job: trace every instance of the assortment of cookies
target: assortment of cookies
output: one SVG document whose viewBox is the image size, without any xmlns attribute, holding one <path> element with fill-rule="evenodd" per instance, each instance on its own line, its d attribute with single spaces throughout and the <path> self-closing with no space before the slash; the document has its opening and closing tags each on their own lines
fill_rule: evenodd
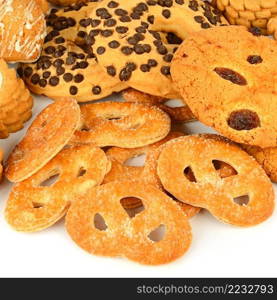
<svg viewBox="0 0 277 300">
<path fill-rule="evenodd" d="M 142 264 L 155 265 L 169 263 L 184 255 L 189 249 L 192 242 L 190 219 L 205 209 L 219 221 L 241 227 L 255 226 L 267 220 L 273 214 L 275 198 L 272 182 L 277 182 L 277 130 L 274 113 L 277 109 L 277 42 L 261 34 L 277 34 L 277 1 L 218 0 L 210 2 L 199 0 L 69 0 L 33 1 L 0 0 L 0 39 L 6 43 L 0 43 L 0 137 L 4 138 L 22 127 L 24 122 L 31 116 L 32 100 L 31 92 L 51 98 L 55 101 L 39 113 L 20 142 L 13 149 L 4 164 L 3 172 L 7 179 L 14 183 L 5 207 L 5 219 L 16 231 L 37 232 L 50 227 L 64 217 L 66 230 L 74 242 L 85 251 L 95 255 L 124 257 Z M 188 134 L 174 129 L 174 124 L 199 120 L 222 134 Z M 88 102 L 105 98 L 114 93 L 120 93 L 124 101 Z M 180 99 L 182 106 L 172 107 L 168 104 L 174 98 Z M 6 64 L 12 61 L 20 62 L 16 72 Z M 21 10 L 13 13 L 15 5 L 23 5 Z M 51 4 L 57 5 L 49 10 Z"/>
</svg>

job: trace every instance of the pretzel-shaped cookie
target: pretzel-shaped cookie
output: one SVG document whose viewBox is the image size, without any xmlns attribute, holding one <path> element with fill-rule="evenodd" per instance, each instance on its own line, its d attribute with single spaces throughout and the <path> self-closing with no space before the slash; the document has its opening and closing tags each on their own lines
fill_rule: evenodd
<svg viewBox="0 0 277 300">
<path fill-rule="evenodd" d="M 215 217 L 224 222 L 239 226 L 252 226 L 260 223 L 269 218 L 273 211 L 274 207 L 274 194 L 272 186 L 267 176 L 257 162 L 250 157 L 236 145 L 229 143 L 224 139 L 218 136 L 212 135 L 203 135 L 199 136 L 191 136 L 181 137 L 165 144 L 158 161 L 158 174 L 165 189 L 171 193 L 179 200 L 192 205 L 202 207 L 208 209 Z M 235 169 L 238 174 L 228 177 L 220 178 L 213 163 L 218 160 L 227 163 Z M 194 180 L 188 179 L 185 175 L 187 167 L 191 169 L 194 175 Z M 248 196 L 248 199 L 242 199 L 241 196 Z M 197 153 L 197 161 L 194 154 Z"/>
<path fill-rule="evenodd" d="M 8 179 L 13 182 L 19 182 L 29 177 L 35 173 L 56 155 L 68 142 L 79 124 L 80 118 L 80 108 L 74 99 L 70 99 L 62 99 L 53 103 L 48 106 L 38 115 L 29 128 L 25 136 L 13 150 L 8 159 L 5 171 L 5 174 Z"/>
<path fill-rule="evenodd" d="M 188 106 L 185 103 L 184 106 L 178 107 L 171 107 L 165 104 L 169 99 L 161 97 L 150 95 L 136 90 L 131 88 L 124 90 L 122 93 L 123 98 L 128 102 L 142 103 L 159 107 L 160 109 L 164 111 L 171 117 L 172 121 L 181 122 L 189 122 L 195 120 L 195 118 L 192 113 Z"/>
<path fill-rule="evenodd" d="M 104 102 L 102 103 L 86 104 L 81 107 L 82 120 L 82 124 L 80 129 L 76 131 L 70 142 L 71 143 L 92 143 L 100 147 L 113 146 L 128 148 L 132 148 L 141 147 L 145 145 L 151 144 L 165 137 L 170 130 L 170 120 L 168 116 L 158 108 L 140 104 L 130 103 L 108 102 Z"/>
<path fill-rule="evenodd" d="M 134 261 L 144 264 L 155 265 L 168 263 L 182 256 L 189 248 L 191 241 L 191 230 L 187 219 L 175 203 L 157 188 L 141 183 L 134 184 L 133 180 L 132 181 L 112 182 L 89 190 L 84 198 L 83 196 L 71 206 L 66 217 L 66 227 L 69 234 L 74 241 L 83 249 L 92 254 L 106 256 L 123 256 Z M 139 198 L 143 201 L 144 210 L 133 217 L 130 217 L 121 204 L 121 200 L 130 196 Z M 165 233 L 161 240 L 154 242 L 151 238 L 151 233 L 162 225 L 165 227 Z M 100 230 L 92 220 L 99 215 L 104 219 L 106 226 Z"/>
<path fill-rule="evenodd" d="M 29 178 L 15 185 L 10 193 L 5 212 L 7 222 L 15 229 L 19 231 L 30 231 L 32 232 L 42 230 L 52 225 L 64 216 L 71 202 L 78 196 L 84 194 L 89 189 L 101 183 L 106 173 L 110 167 L 110 163 L 106 157 L 105 153 L 99 148 L 85 145 L 68 148 L 63 150 L 46 165 L 35 174 Z M 50 178 L 58 175 L 57 181 L 49 186 L 43 184 Z"/>
</svg>

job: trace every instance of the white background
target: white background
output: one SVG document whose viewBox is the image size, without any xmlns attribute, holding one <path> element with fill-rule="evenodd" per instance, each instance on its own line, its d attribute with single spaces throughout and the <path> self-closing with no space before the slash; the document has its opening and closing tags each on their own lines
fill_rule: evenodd
<svg viewBox="0 0 277 300">
<path fill-rule="evenodd" d="M 267 221 L 255 227 L 247 228 L 239 228 L 221 223 L 214 218 L 207 212 L 203 211 L 192 219 L 193 241 L 190 249 L 183 257 L 172 263 L 166 265 L 153 267 L 143 266 L 121 258 L 105 258 L 89 255 L 72 242 L 65 230 L 63 219 L 50 228 L 41 232 L 27 234 L 14 231 L 5 221 L 3 212 L 8 195 L 12 185 L 5 180 L 0 186 L 0 277 L 25 277 L 29 276 L 56 277 L 62 276 L 69 277 L 180 277 L 237 277 L 241 276 L 258 277 L 277 277 L 277 212 Z M 26 130 L 27 126 L 19 132 L 11 135 L 9 139 L 0 140 L 0 146 L 5 152 L 5 157 L 22 137 Z M 184 129 L 189 133 L 206 132 L 211 130 L 196 122 L 185 125 Z M 51 101 L 45 98 L 35 98 L 34 116 Z"/>
</svg>

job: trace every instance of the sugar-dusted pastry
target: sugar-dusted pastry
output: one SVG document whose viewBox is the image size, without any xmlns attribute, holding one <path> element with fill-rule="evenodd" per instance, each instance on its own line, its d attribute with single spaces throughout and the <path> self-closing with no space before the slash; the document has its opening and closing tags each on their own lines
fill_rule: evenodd
<svg viewBox="0 0 277 300">
<path fill-rule="evenodd" d="M 19 131 L 23 126 L 24 122 L 26 121 L 31 117 L 32 113 L 33 100 L 28 89 L 25 87 L 24 83 L 21 79 L 17 78 L 16 73 L 14 69 L 10 69 L 7 64 L 4 60 L 0 59 L 0 138 L 7 138 L 11 132 Z"/>
</svg>

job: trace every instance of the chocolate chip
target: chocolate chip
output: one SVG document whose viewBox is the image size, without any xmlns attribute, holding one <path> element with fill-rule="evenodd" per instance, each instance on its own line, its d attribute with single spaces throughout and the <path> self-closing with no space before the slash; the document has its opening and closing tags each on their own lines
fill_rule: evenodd
<svg viewBox="0 0 277 300">
<path fill-rule="evenodd" d="M 27 79 L 28 78 L 32 75 L 33 71 L 34 70 L 30 67 L 28 67 L 24 69 L 24 75 Z"/>
<path fill-rule="evenodd" d="M 123 16 L 128 14 L 128 12 L 126 10 L 122 9 L 118 8 L 120 9 L 117 9 L 114 11 L 117 16 Z"/>
<path fill-rule="evenodd" d="M 64 65 L 64 61 L 61 59 L 56 59 L 53 63 L 54 67 L 57 67 L 55 68 L 62 66 L 63 63 Z"/>
<path fill-rule="evenodd" d="M 148 16 L 147 21 L 151 24 L 155 23 L 154 22 L 154 16 L 152 15 L 150 16 Z"/>
<path fill-rule="evenodd" d="M 206 22 L 201 24 L 201 28 L 206 29 L 211 28 L 211 25 L 208 23 Z"/>
<path fill-rule="evenodd" d="M 74 76 L 70 73 L 65 73 L 63 76 L 63 78 L 65 82 L 69 82 L 72 81 L 73 77 Z"/>
<path fill-rule="evenodd" d="M 107 30 L 103 30 L 102 29 L 101 34 L 103 37 L 108 37 L 112 35 L 113 34 L 113 30 L 105 29 Z"/>
<path fill-rule="evenodd" d="M 108 19 L 112 17 L 106 8 L 99 8 L 97 9 L 96 10 L 96 15 L 102 19 Z"/>
<path fill-rule="evenodd" d="M 69 65 L 73 65 L 75 63 L 76 59 L 76 58 L 72 56 L 68 56 L 66 59 L 66 64 Z"/>
<path fill-rule="evenodd" d="M 79 68 L 84 69 L 88 67 L 89 63 L 86 61 L 81 61 L 79 64 Z"/>
<path fill-rule="evenodd" d="M 95 95 L 99 95 L 101 92 L 101 87 L 100 86 L 96 86 L 92 88 L 92 93 Z"/>
<path fill-rule="evenodd" d="M 76 25 L 76 21 L 71 17 L 70 16 L 67 20 L 68 25 L 71 27 L 75 26 Z"/>
<path fill-rule="evenodd" d="M 158 53 L 163 55 L 167 54 L 168 51 L 167 48 L 163 45 L 159 46 L 157 48 Z"/>
<path fill-rule="evenodd" d="M 131 72 L 135 70 L 136 70 L 137 67 L 135 63 L 127 63 L 126 65 L 126 69 L 127 71 L 131 71 Z"/>
<path fill-rule="evenodd" d="M 111 27 L 115 26 L 116 24 L 116 20 L 114 19 L 107 19 L 109 20 L 105 20 L 104 25 L 104 26 Z"/>
<path fill-rule="evenodd" d="M 164 61 L 167 62 L 171 62 L 173 58 L 173 55 L 171 54 L 166 54 L 163 58 Z"/>
<path fill-rule="evenodd" d="M 258 115 L 256 112 L 246 109 L 240 109 L 242 110 L 233 111 L 230 115 L 227 121 L 228 125 L 232 128 L 239 131 L 242 130 L 250 130 L 256 128 L 260 126 L 260 120 Z"/>
<path fill-rule="evenodd" d="M 148 64 L 143 64 L 140 66 L 140 70 L 143 72 L 149 72 L 150 70 L 150 68 Z"/>
<path fill-rule="evenodd" d="M 146 33 L 146 29 L 142 26 L 137 27 L 135 30 L 137 31 L 135 32 L 142 33 Z"/>
<path fill-rule="evenodd" d="M 107 72 L 110 76 L 114 77 L 116 74 L 116 70 L 114 66 L 108 66 L 107 68 Z"/>
<path fill-rule="evenodd" d="M 44 77 L 42 78 L 48 79 L 50 77 L 51 73 L 52 72 L 47 71 L 45 72 L 43 72 L 42 76 Z"/>
<path fill-rule="evenodd" d="M 139 44 L 138 44 L 134 46 L 134 50 L 136 54 L 143 54 L 144 53 L 144 49 L 143 45 Z"/>
<path fill-rule="evenodd" d="M 82 27 L 86 27 L 90 25 L 90 19 L 81 19 L 79 22 L 79 23 Z"/>
<path fill-rule="evenodd" d="M 91 25 L 92 27 L 96 27 L 102 22 L 100 20 L 94 19 L 92 20 L 91 21 Z"/>
<path fill-rule="evenodd" d="M 156 67 L 158 65 L 157 61 L 153 59 L 149 59 L 148 62 L 148 66 L 152 67 Z"/>
<path fill-rule="evenodd" d="M 230 69 L 226 68 L 215 68 L 214 70 L 220 77 L 233 83 L 239 85 L 247 85 L 247 81 L 246 80 L 243 76 L 236 72 Z"/>
<path fill-rule="evenodd" d="M 141 26 L 142 26 L 147 29 L 149 26 L 149 24 L 145 22 L 141 22 Z"/>
<path fill-rule="evenodd" d="M 184 0 L 175 0 L 176 3 L 180 5 L 183 5 L 184 4 Z M 195 2 L 198 3 L 196 1 L 189 1 L 191 2 Z"/>
<path fill-rule="evenodd" d="M 31 83 L 33 84 L 37 84 L 39 82 L 40 78 L 40 76 L 36 73 L 32 75 L 31 79 Z"/>
<path fill-rule="evenodd" d="M 75 86 L 70 86 L 70 89 L 69 90 L 71 95 L 76 95 L 78 92 L 78 88 Z"/>
<path fill-rule="evenodd" d="M 56 69 L 56 73 L 58 77 L 59 76 L 65 73 L 65 68 L 61 67 L 59 67 Z"/>
<path fill-rule="evenodd" d="M 65 50 L 66 52 L 66 47 L 62 45 L 58 45 L 57 48 L 59 50 L 64 52 Z"/>
<path fill-rule="evenodd" d="M 84 59 L 85 57 L 86 56 L 82 53 L 78 53 L 80 54 L 76 54 L 76 57 L 80 59 Z"/>
<path fill-rule="evenodd" d="M 151 49 L 151 46 L 148 44 L 143 44 L 142 47 L 143 45 L 144 52 L 149 53 L 150 53 Z"/>
<path fill-rule="evenodd" d="M 141 16 L 139 13 L 132 12 L 130 15 L 131 19 L 135 20 L 139 20 Z"/>
<path fill-rule="evenodd" d="M 89 36 L 92 37 L 93 37 L 97 36 L 100 32 L 100 30 L 98 29 L 93 29 L 95 30 L 91 30 L 89 33 Z"/>
<path fill-rule="evenodd" d="M 101 54 L 105 53 L 106 49 L 104 47 L 100 46 L 101 47 L 98 47 L 96 51 L 97 53 L 97 54 L 101 55 Z"/>
<path fill-rule="evenodd" d="M 49 54 L 53 54 L 55 51 L 55 47 L 51 46 L 49 46 L 45 48 L 45 53 Z"/>
<path fill-rule="evenodd" d="M 198 2 L 194 0 L 190 0 L 192 1 L 189 1 L 189 5 L 188 6 L 191 10 L 196 11 L 198 11 L 198 6 L 199 8 Z M 181 1 L 183 2 L 183 0 L 179 0 L 175 0 L 177 4 L 177 2 L 177 1 Z M 179 4 L 185 4 L 183 3 L 178 3 Z"/>
<path fill-rule="evenodd" d="M 139 33 L 135 33 L 133 37 L 137 40 L 140 41 L 144 40 L 145 38 L 145 36 L 143 34 Z"/>
<path fill-rule="evenodd" d="M 170 67 L 168 66 L 163 66 L 161 69 L 161 73 L 164 75 L 170 75 Z"/>
<path fill-rule="evenodd" d="M 161 40 L 161 37 L 159 33 L 155 31 L 151 30 L 149 30 L 149 32 L 155 39 L 160 40 Z"/>
<path fill-rule="evenodd" d="M 169 32 L 168 34 L 167 32 L 166 38 L 168 43 L 171 44 L 178 44 L 178 45 L 182 43 L 182 39 L 178 37 L 178 36 L 173 33 Z"/>
<path fill-rule="evenodd" d="M 262 32 L 260 28 L 256 27 L 252 27 L 249 29 L 249 33 L 250 32 L 255 36 L 261 36 L 262 34 Z"/>
<path fill-rule="evenodd" d="M 139 41 L 134 37 L 129 37 L 127 40 L 130 45 L 136 45 Z"/>
<path fill-rule="evenodd" d="M 173 0 L 158 0 L 158 4 L 163 7 L 171 7 L 173 4 Z"/>
<path fill-rule="evenodd" d="M 205 18 L 202 16 L 195 16 L 194 19 L 196 22 L 201 24 L 205 22 Z"/>
<path fill-rule="evenodd" d="M 125 15 L 121 16 L 119 20 L 122 22 L 131 22 L 131 18 L 129 16 Z"/>
<path fill-rule="evenodd" d="M 128 27 L 122 26 L 117 26 L 119 27 L 115 27 L 117 28 L 115 29 L 118 33 L 123 34 L 127 32 L 128 31 Z"/>
<path fill-rule="evenodd" d="M 126 70 L 126 68 L 124 68 L 120 71 L 119 78 L 121 81 L 128 81 L 130 78 L 132 74 L 132 72 Z"/>
<path fill-rule="evenodd" d="M 18 76 L 22 78 L 23 76 L 23 69 L 21 66 L 17 68 L 17 72 Z"/>
<path fill-rule="evenodd" d="M 65 39 L 63 37 L 59 37 L 54 40 L 56 44 L 60 44 L 65 42 Z"/>
<path fill-rule="evenodd" d="M 249 57 L 248 55 L 247 61 L 251 64 L 259 64 L 263 62 L 263 60 L 261 56 L 257 55 L 250 55 Z"/>
<path fill-rule="evenodd" d="M 53 56 L 56 58 L 63 56 L 64 52 L 60 50 L 59 50 L 55 51 L 55 52 Z"/>
<path fill-rule="evenodd" d="M 133 51 L 133 49 L 127 46 L 125 46 L 121 48 L 121 52 L 126 55 L 130 55 Z"/>
<path fill-rule="evenodd" d="M 119 47 L 120 45 L 120 43 L 118 41 L 114 40 L 108 43 L 108 44 L 110 48 L 115 49 Z"/>
<path fill-rule="evenodd" d="M 59 78 L 55 76 L 51 77 L 49 80 L 49 84 L 52 86 L 57 86 L 59 83 Z"/>
<path fill-rule="evenodd" d="M 79 83 L 83 81 L 84 80 L 84 76 L 82 74 L 78 74 L 74 76 L 74 81 L 75 83 Z"/>
<path fill-rule="evenodd" d="M 114 8 L 118 7 L 119 4 L 118 3 L 114 1 L 110 1 L 107 6 L 110 8 Z"/>
<path fill-rule="evenodd" d="M 170 18 L 171 14 L 170 10 L 166 9 L 165 8 L 162 12 L 162 14 L 166 19 Z"/>
<path fill-rule="evenodd" d="M 85 31 L 79 31 L 77 34 L 77 36 L 81 38 L 85 38 L 87 34 Z"/>
<path fill-rule="evenodd" d="M 153 6 L 157 5 L 157 1 L 153 0 L 148 0 L 147 3 L 149 6 Z"/>
<path fill-rule="evenodd" d="M 47 84 L 47 80 L 45 79 L 40 79 L 39 82 L 39 86 L 41 87 L 45 87 Z"/>
</svg>

